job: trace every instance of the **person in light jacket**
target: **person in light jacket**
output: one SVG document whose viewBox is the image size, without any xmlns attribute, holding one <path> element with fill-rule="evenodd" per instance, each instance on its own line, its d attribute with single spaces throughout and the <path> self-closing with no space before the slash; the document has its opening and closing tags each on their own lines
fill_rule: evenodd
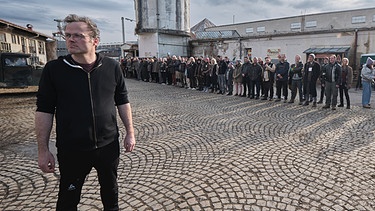
<svg viewBox="0 0 375 211">
<path fill-rule="evenodd" d="M 371 108 L 370 104 L 371 96 L 371 84 L 374 83 L 375 73 L 374 66 L 373 68 L 374 62 L 370 57 L 367 60 L 366 64 L 363 67 L 361 72 L 362 82 L 362 86 L 363 90 L 362 95 L 362 104 L 363 108 Z"/>
</svg>

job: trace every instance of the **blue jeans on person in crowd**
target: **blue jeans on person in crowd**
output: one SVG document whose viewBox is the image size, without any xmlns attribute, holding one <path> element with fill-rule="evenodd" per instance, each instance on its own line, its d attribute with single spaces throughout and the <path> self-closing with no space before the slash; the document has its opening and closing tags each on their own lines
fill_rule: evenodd
<svg viewBox="0 0 375 211">
<path fill-rule="evenodd" d="M 371 82 L 365 81 L 362 80 L 362 86 L 363 90 L 362 95 L 362 105 L 365 106 L 370 104 L 371 92 Z"/>
<path fill-rule="evenodd" d="M 225 86 L 226 82 L 225 75 L 223 74 L 219 74 L 218 76 L 218 80 L 220 92 L 225 93 L 225 88 L 226 88 Z"/>
</svg>

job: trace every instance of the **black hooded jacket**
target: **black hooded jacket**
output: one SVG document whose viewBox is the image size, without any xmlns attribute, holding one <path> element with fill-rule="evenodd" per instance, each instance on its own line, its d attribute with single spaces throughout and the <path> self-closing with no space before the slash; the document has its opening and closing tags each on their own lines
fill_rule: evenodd
<svg viewBox="0 0 375 211">
<path fill-rule="evenodd" d="M 56 128 L 57 140 L 56 145 L 59 150 L 64 150 L 87 151 L 102 147 L 118 140 L 119 135 L 116 114 L 116 106 L 128 103 L 127 91 L 119 63 L 114 60 L 97 54 L 97 58 L 93 70 L 89 73 L 74 61 L 70 55 L 49 62 L 45 65 L 39 85 L 37 97 L 37 111 L 54 114 L 56 115 Z"/>
</svg>

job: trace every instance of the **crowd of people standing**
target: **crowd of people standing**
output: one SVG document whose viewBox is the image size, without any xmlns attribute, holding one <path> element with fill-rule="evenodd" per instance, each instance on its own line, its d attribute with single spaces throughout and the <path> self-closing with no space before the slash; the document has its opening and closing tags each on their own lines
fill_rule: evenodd
<svg viewBox="0 0 375 211">
<path fill-rule="evenodd" d="M 321 108 L 336 110 L 336 107 L 344 107 L 344 99 L 348 110 L 351 106 L 349 93 L 353 80 L 353 70 L 349 65 L 349 61 L 347 57 L 340 60 L 334 55 L 325 58 L 322 64 L 318 63 L 314 54 L 309 54 L 306 63 L 302 63 L 300 55 L 295 55 L 292 65 L 287 60 L 285 54 L 280 54 L 276 63 L 272 63 L 272 59 L 268 56 L 263 59 L 260 57 L 244 57 L 243 63 L 241 60 L 229 60 L 229 58 L 220 56 L 210 58 L 198 57 L 185 58 L 187 57 L 168 56 L 164 58 L 130 58 L 122 62 L 125 77 L 134 77 L 141 81 L 152 82 L 169 85 L 173 85 L 178 87 L 206 92 L 246 97 L 257 100 L 282 101 L 285 103 L 293 103 L 297 102 L 297 93 L 299 105 L 317 107 L 317 104 L 326 104 Z M 370 108 L 371 82 L 375 77 L 375 73 L 373 65 L 373 60 L 369 59 L 363 67 L 362 74 L 362 84 L 365 80 L 362 104 L 364 108 Z M 320 95 L 318 101 L 317 84 L 320 84 Z"/>
</svg>

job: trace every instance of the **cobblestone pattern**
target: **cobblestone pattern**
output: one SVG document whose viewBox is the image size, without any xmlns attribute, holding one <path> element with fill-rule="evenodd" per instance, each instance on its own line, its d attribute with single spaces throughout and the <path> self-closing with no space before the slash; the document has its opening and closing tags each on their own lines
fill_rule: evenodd
<svg viewBox="0 0 375 211">
<path fill-rule="evenodd" d="M 375 142 L 375 126 L 374 111 L 355 106 L 351 109 L 339 108 L 335 111 L 289 104 L 205 93 L 173 87 L 128 80 L 137 140 L 136 151 L 128 154 L 122 153 L 119 169 L 120 207 L 124 210 L 375 210 Z M 0 210 L 45 210 L 54 208 L 57 198 L 59 172 L 52 174 L 43 174 L 37 166 L 35 137 L 33 127 L 35 96 L 30 95 L 0 97 Z M 79 210 L 102 210 L 95 169 L 91 171 L 85 183 Z"/>
</svg>

